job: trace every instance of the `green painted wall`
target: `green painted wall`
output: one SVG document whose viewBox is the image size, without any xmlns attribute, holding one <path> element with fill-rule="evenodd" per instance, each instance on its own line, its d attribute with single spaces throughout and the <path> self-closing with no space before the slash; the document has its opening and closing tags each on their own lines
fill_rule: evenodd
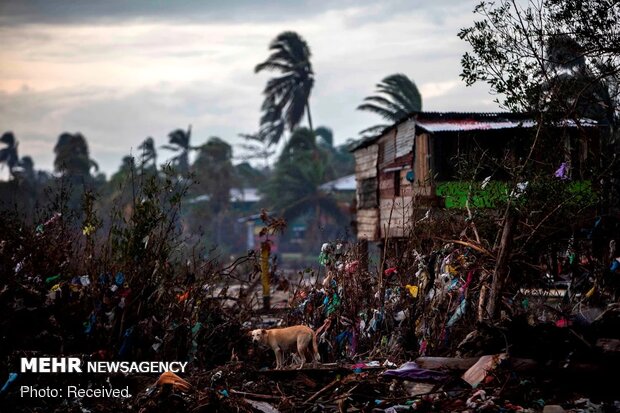
<svg viewBox="0 0 620 413">
<path fill-rule="evenodd" d="M 478 183 L 474 183 L 471 188 L 472 196 L 470 206 L 476 208 L 495 208 L 507 200 L 508 194 L 508 185 L 504 182 L 489 182 L 483 190 Z M 445 208 L 465 208 L 471 184 L 467 182 L 455 181 L 440 182 L 436 186 L 436 195 L 445 199 Z M 570 202 L 576 204 L 591 204 L 595 202 L 596 198 L 596 194 L 593 189 L 590 181 L 574 181 L 572 182 L 566 182 L 566 192 L 570 196 L 575 198 Z M 553 186 L 562 185 L 562 181 L 555 181 Z"/>
</svg>

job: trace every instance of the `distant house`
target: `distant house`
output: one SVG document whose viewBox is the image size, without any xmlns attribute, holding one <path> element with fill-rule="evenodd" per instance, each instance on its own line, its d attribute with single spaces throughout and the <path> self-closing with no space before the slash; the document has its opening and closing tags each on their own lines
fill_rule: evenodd
<svg viewBox="0 0 620 413">
<path fill-rule="evenodd" d="M 413 114 L 383 131 L 380 135 L 364 140 L 354 147 L 357 208 L 356 226 L 358 240 L 379 241 L 388 237 L 403 237 L 410 226 L 414 210 L 422 206 L 426 209 L 431 206 L 448 208 L 461 207 L 466 196 L 462 183 L 455 182 L 456 173 L 455 156 L 482 150 L 499 157 L 506 153 L 513 157 L 527 156 L 528 147 L 519 143 L 536 124 L 525 114 L 499 113 L 483 113 L 421 112 Z M 585 163 L 590 152 L 598 150 L 598 130 L 594 121 L 585 121 L 581 126 L 579 134 L 575 125 L 567 122 L 558 127 L 558 147 L 568 149 L 571 164 L 575 171 L 585 170 Z M 501 171 L 494 171 L 493 179 L 500 182 L 503 177 Z M 584 138 L 583 129 L 589 129 Z M 476 201 L 484 204 L 485 198 Z"/>
<path fill-rule="evenodd" d="M 320 185 L 320 189 L 329 192 L 340 193 L 338 192 L 347 193 L 354 193 L 356 189 L 356 181 L 355 174 L 351 174 L 325 183 Z"/>
<path fill-rule="evenodd" d="M 234 207 L 242 209 L 255 205 L 256 203 L 260 201 L 260 196 L 257 188 L 230 188 L 230 201 L 233 206 Z M 204 202 L 208 202 L 210 199 L 210 195 L 206 194 L 202 194 L 204 195 L 199 195 L 192 198 L 188 199 L 188 203 L 192 204 Z"/>
</svg>

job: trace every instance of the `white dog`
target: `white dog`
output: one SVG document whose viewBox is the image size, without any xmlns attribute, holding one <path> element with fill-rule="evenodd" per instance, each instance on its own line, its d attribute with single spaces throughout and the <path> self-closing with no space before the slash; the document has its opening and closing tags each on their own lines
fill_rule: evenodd
<svg viewBox="0 0 620 413">
<path fill-rule="evenodd" d="M 257 329 L 250 332 L 253 341 L 261 343 L 270 347 L 274 351 L 276 358 L 276 369 L 282 369 L 284 364 L 284 351 L 290 350 L 296 348 L 301 360 L 300 369 L 302 369 L 306 361 L 306 355 L 310 356 L 314 366 L 319 360 L 319 356 L 316 335 L 312 329 L 306 326 L 300 325 L 290 327 L 264 330 L 266 329 Z"/>
</svg>

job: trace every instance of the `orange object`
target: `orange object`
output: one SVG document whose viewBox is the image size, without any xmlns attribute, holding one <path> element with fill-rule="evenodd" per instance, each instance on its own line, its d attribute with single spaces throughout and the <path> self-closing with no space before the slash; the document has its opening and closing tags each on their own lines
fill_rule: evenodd
<svg viewBox="0 0 620 413">
<path fill-rule="evenodd" d="M 160 376 L 155 385 L 159 387 L 165 385 L 172 385 L 175 390 L 179 390 L 186 393 L 190 391 L 192 388 L 191 384 L 175 374 L 171 372 L 163 372 Z"/>
</svg>

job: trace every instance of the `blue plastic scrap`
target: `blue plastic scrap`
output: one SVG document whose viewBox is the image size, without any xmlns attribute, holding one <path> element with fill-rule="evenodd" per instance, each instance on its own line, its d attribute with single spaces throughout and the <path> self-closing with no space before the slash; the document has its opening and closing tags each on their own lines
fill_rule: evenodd
<svg viewBox="0 0 620 413">
<path fill-rule="evenodd" d="M 3 394 L 16 379 L 18 376 L 18 374 L 14 372 L 10 372 L 7 380 L 3 386 L 0 390 L 0 394 Z"/>
<path fill-rule="evenodd" d="M 115 279 L 115 284 L 118 286 L 122 286 L 125 281 L 125 277 L 123 273 L 119 271 L 120 272 L 117 272 Z"/>
</svg>

